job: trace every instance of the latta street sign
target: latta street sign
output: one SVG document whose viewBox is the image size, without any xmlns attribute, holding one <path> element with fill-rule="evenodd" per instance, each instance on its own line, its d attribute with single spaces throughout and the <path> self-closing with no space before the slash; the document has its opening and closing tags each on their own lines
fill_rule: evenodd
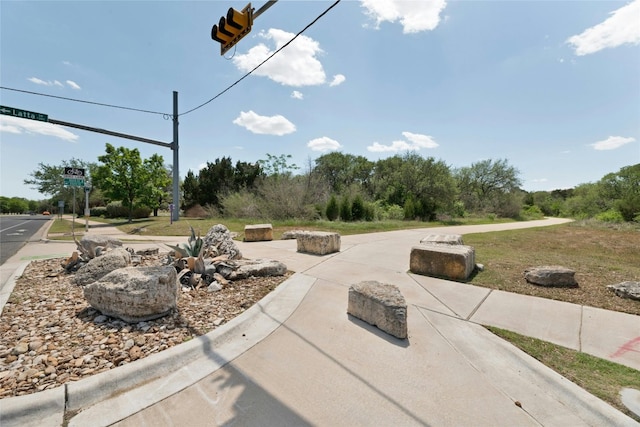
<svg viewBox="0 0 640 427">
<path fill-rule="evenodd" d="M 39 121 L 48 122 L 48 116 L 45 114 L 9 107 L 0 105 L 0 114 L 5 115 L 21 118 Z"/>
<path fill-rule="evenodd" d="M 65 176 L 64 181 L 64 186 L 81 187 L 85 187 L 85 180 L 82 178 L 66 178 Z"/>
</svg>

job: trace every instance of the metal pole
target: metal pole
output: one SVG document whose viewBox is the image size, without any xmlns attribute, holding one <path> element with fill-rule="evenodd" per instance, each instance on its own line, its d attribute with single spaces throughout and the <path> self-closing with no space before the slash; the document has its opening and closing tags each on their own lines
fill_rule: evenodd
<svg viewBox="0 0 640 427">
<path fill-rule="evenodd" d="M 172 220 L 176 222 L 179 218 L 180 201 L 179 192 L 179 154 L 178 131 L 178 92 L 173 90 L 173 140 L 170 148 L 173 150 L 173 200 L 174 208 L 172 214 Z"/>
<path fill-rule="evenodd" d="M 89 226 L 88 223 L 90 213 L 89 206 L 89 187 L 85 185 L 85 233 L 88 233 Z"/>
<path fill-rule="evenodd" d="M 278 1 L 276 0 L 270 0 L 259 9 L 255 12 L 253 14 L 253 19 L 255 19 L 258 17 L 265 11 L 272 6 Z"/>
<path fill-rule="evenodd" d="M 76 188 L 74 185 L 73 189 L 72 216 L 72 235 L 75 236 L 75 206 L 76 198 L 75 200 L 76 194 Z"/>
</svg>

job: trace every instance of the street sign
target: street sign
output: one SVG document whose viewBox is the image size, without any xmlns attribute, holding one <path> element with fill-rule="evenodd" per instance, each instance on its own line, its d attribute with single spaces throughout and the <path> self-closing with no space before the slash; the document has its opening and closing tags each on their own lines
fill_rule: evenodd
<svg viewBox="0 0 640 427">
<path fill-rule="evenodd" d="M 48 116 L 45 114 L 23 110 L 11 107 L 4 106 L 0 105 L 0 114 L 5 115 L 27 119 L 39 121 L 48 122 Z"/>
<path fill-rule="evenodd" d="M 84 178 L 85 174 L 85 169 L 83 168 L 68 167 L 64 167 L 64 172 L 63 174 L 65 178 Z"/>
<path fill-rule="evenodd" d="M 64 180 L 64 185 L 66 186 L 79 187 L 84 187 L 85 185 L 85 180 L 82 178 L 69 178 L 65 177 Z"/>
</svg>

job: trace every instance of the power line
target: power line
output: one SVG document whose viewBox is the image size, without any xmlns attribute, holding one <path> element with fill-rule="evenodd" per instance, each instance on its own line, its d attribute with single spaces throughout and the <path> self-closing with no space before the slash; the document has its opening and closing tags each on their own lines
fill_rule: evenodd
<svg viewBox="0 0 640 427">
<path fill-rule="evenodd" d="M 213 101 L 228 91 L 254 72 L 291 43 L 338 4 L 342 0 L 336 0 L 335 2 L 300 31 L 290 40 L 274 52 L 268 57 L 254 68 L 225 89 L 207 101 L 183 113 L 178 115 L 181 116 L 188 114 L 201 108 Z M 173 115 L 162 112 L 141 109 L 116 105 L 83 100 L 24 90 L 0 86 L 1 89 L 34 95 L 47 97 L 81 103 L 119 109 L 158 115 L 162 115 L 166 120 Z"/>
<path fill-rule="evenodd" d="M 232 84 L 222 91 L 207 101 L 183 113 L 178 115 L 181 116 L 188 114 L 203 107 L 216 99 L 228 91 L 243 80 L 250 75 L 269 60 L 286 47 L 291 43 L 299 36 L 316 23 L 320 19 L 339 3 L 342 0 L 336 0 L 335 2 L 317 17 L 310 23 L 300 31 L 290 40 L 274 52 L 268 57 L 254 68 Z"/>
<path fill-rule="evenodd" d="M 102 103 L 71 98 L 47 94 L 12 88 L 1 86 L 0 85 L 0 89 L 8 90 L 12 91 L 41 96 L 48 97 L 70 101 L 95 105 L 126 110 L 146 113 L 151 114 L 162 115 L 166 117 L 170 117 L 171 115 L 167 113 L 141 109 L 134 108 Z"/>
</svg>

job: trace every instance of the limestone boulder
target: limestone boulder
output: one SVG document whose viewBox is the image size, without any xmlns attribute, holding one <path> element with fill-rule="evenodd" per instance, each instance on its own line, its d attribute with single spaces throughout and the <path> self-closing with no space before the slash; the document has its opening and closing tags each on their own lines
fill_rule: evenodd
<svg viewBox="0 0 640 427">
<path fill-rule="evenodd" d="M 251 277 L 260 277 L 281 276 L 285 274 L 287 270 L 286 265 L 281 262 L 275 260 L 261 259 L 255 259 L 251 260 L 235 260 L 218 263 L 216 266 L 217 273 L 228 280 L 239 280 Z"/>
<path fill-rule="evenodd" d="M 459 245 L 463 245 L 463 240 L 461 235 L 454 234 L 444 235 L 437 235 L 433 234 L 427 236 L 420 241 L 421 244 L 438 244 Z"/>
<path fill-rule="evenodd" d="M 297 251 L 299 252 L 320 255 L 328 254 L 341 251 L 340 250 L 341 241 L 339 233 L 330 232 L 308 231 L 297 234 Z"/>
<path fill-rule="evenodd" d="M 231 234 L 227 227 L 221 224 L 217 224 L 209 229 L 209 230 L 203 239 L 204 249 L 205 256 L 211 256 L 213 257 L 225 255 L 230 259 L 242 259 L 242 254 L 238 247 L 235 243 Z"/>
<path fill-rule="evenodd" d="M 122 247 L 122 242 L 118 239 L 108 236 L 96 234 L 87 234 L 82 237 L 80 241 L 76 241 L 77 247 L 83 258 L 90 259 L 96 258 L 105 252 L 110 249 Z"/>
<path fill-rule="evenodd" d="M 398 287 L 394 285 L 381 283 L 376 281 L 364 281 L 349 287 L 348 306 L 347 313 L 374 326 L 375 326 L 383 331 L 400 339 L 405 339 L 407 336 L 407 304 Z"/>
<path fill-rule="evenodd" d="M 621 283 L 613 285 L 608 285 L 607 288 L 613 291 L 618 296 L 622 298 L 627 298 L 636 300 L 640 300 L 640 282 L 626 281 Z"/>
<path fill-rule="evenodd" d="M 98 281 L 92 283 L 84 287 L 84 295 L 89 304 L 103 314 L 121 319 L 126 322 L 133 323 L 156 319 L 169 313 L 177 305 L 178 288 L 175 268 L 171 266 L 163 266 L 161 267 L 132 267 L 122 268 L 111 272 Z"/>
<path fill-rule="evenodd" d="M 436 244 L 423 244 L 421 245 L 412 247 L 410 254 L 410 270 L 412 273 L 429 276 L 438 277 L 454 280 L 467 280 L 473 272 L 475 268 L 475 251 L 473 247 L 464 245 Z"/>
<path fill-rule="evenodd" d="M 245 233 L 244 241 L 248 242 L 269 241 L 273 240 L 273 229 L 272 224 L 257 224 L 255 225 L 246 225 L 244 229 L 244 235 Z"/>
<path fill-rule="evenodd" d="M 78 269 L 75 276 L 76 285 L 84 286 L 102 278 L 109 273 L 115 270 L 129 266 L 131 262 L 131 254 L 126 250 L 122 248 L 117 248 L 107 252 L 100 256 L 92 259 L 87 263 Z"/>
<path fill-rule="evenodd" d="M 529 283 L 541 286 L 552 287 L 577 287 L 578 285 L 575 279 L 575 271 L 565 267 L 555 265 L 557 266 L 543 266 L 528 268 L 524 273 L 525 280 Z"/>
</svg>

